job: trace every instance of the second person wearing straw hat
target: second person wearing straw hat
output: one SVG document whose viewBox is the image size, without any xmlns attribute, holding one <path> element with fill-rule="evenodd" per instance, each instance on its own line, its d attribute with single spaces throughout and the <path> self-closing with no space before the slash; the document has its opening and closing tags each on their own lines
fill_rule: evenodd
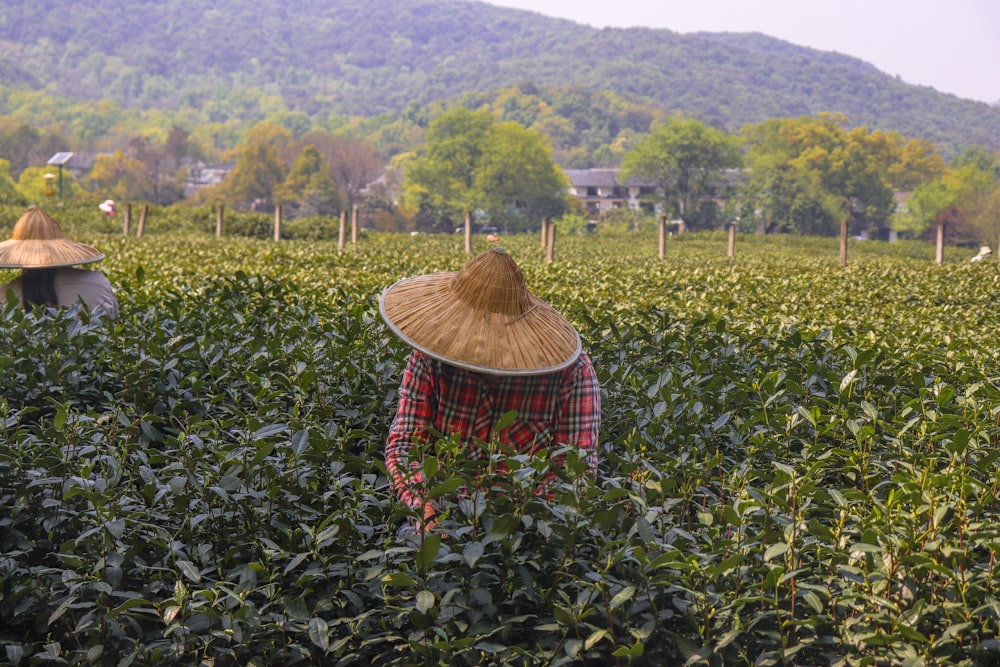
<svg viewBox="0 0 1000 667">
<path fill-rule="evenodd" d="M 465 444 L 497 438 L 520 454 L 531 455 L 545 447 L 571 446 L 585 451 L 590 470 L 596 471 L 600 416 L 600 390 L 590 358 L 581 348 L 580 336 L 566 319 L 527 289 L 522 272 L 504 248 L 496 247 L 468 261 L 460 271 L 429 274 L 401 280 L 385 290 L 379 302 L 380 313 L 392 331 L 413 348 L 403 374 L 396 413 L 385 448 L 385 464 L 398 499 L 424 515 L 425 528 L 434 525 L 435 507 L 420 495 L 420 461 L 408 460 L 414 442 L 432 442 L 435 434 L 458 435 Z M 517 413 L 515 421 L 495 434 L 493 424 L 511 410 Z"/>
<path fill-rule="evenodd" d="M 55 307 L 72 305 L 80 301 L 93 310 L 114 318 L 118 316 L 118 304 L 114 289 L 104 274 L 98 271 L 72 268 L 76 265 L 95 262 L 104 258 L 104 254 L 92 247 L 66 238 L 58 224 L 38 207 L 31 205 L 16 223 L 10 239 L 0 243 L 0 268 L 21 268 L 22 272 L 20 276 L 0 287 L 0 299 L 11 289 L 21 305 L 29 311 L 34 305 Z"/>
</svg>

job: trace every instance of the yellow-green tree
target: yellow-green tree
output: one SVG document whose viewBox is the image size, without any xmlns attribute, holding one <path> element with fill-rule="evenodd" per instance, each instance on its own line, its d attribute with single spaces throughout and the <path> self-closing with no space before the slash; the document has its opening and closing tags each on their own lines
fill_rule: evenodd
<svg viewBox="0 0 1000 667">
<path fill-rule="evenodd" d="M 59 173 L 57 168 L 49 166 L 42 167 L 28 167 L 21 172 L 17 184 L 17 190 L 20 195 L 27 203 L 43 206 L 46 202 L 60 198 L 59 187 Z M 82 191 L 81 187 L 65 168 L 62 175 L 62 198 L 67 199 L 73 198 Z"/>
<path fill-rule="evenodd" d="M 275 190 L 284 180 L 286 169 L 279 155 L 279 151 L 285 152 L 291 144 L 292 136 L 288 130 L 269 123 L 261 123 L 250 130 L 234 168 L 220 188 L 221 199 L 230 205 L 242 210 L 269 211 L 274 210 L 275 200 Z"/>
<path fill-rule="evenodd" d="M 978 238 L 980 243 L 990 246 L 995 249 L 1000 249 L 1000 183 L 994 183 L 991 187 L 970 201 L 967 206 L 966 216 L 978 231 Z"/>
<path fill-rule="evenodd" d="M 774 119 L 744 128 L 741 133 L 747 146 L 748 180 L 744 189 L 745 211 L 755 211 L 767 229 L 805 233 L 835 233 L 841 219 L 848 217 L 855 233 L 864 233 L 873 237 L 887 238 L 896 204 L 895 192 L 904 191 L 933 178 L 944 169 L 943 160 L 929 143 L 919 140 L 906 140 L 895 132 L 869 131 L 866 127 L 847 128 L 847 117 L 835 114 L 821 114 L 817 117 Z"/>
<path fill-rule="evenodd" d="M 155 201 L 156 188 L 146 164 L 135 158 L 127 156 L 121 150 L 117 150 L 111 155 L 103 155 L 96 158 L 87 178 L 89 188 L 105 197 L 116 200 L 143 200 L 149 202 Z"/>
<path fill-rule="evenodd" d="M 289 206 L 293 212 L 302 215 L 337 216 L 341 209 L 341 198 L 337 188 L 330 174 L 329 168 L 315 146 L 307 145 L 292 166 L 284 182 L 275 188 L 275 203 Z"/>
<path fill-rule="evenodd" d="M 709 227 L 712 221 L 712 212 L 702 210 L 698 203 L 703 197 L 716 196 L 729 185 L 724 175 L 725 170 L 738 167 L 743 163 L 738 142 L 725 132 L 708 126 L 695 119 L 675 117 L 663 124 L 655 126 L 650 134 L 637 141 L 634 147 L 626 152 L 622 160 L 620 181 L 639 180 L 652 185 L 655 191 L 654 198 L 664 214 L 682 219 L 690 228 Z"/>
<path fill-rule="evenodd" d="M 564 174 L 554 163 L 550 146 L 539 133 L 515 122 L 503 122 L 492 126 L 484 138 L 483 149 L 475 171 L 475 187 L 482 193 L 481 206 L 490 216 L 491 222 L 507 232 L 527 228 L 544 218 L 557 218 L 569 209 L 567 193 L 570 184 Z"/>
<path fill-rule="evenodd" d="M 998 181 L 1000 162 L 981 149 L 973 148 L 959 156 L 941 176 L 918 186 L 908 198 L 906 211 L 897 216 L 896 225 L 902 230 L 915 237 L 926 236 L 934 230 L 939 222 L 946 223 L 945 233 L 948 243 L 968 245 L 996 244 L 1000 235 L 1000 187 Z"/>
</svg>

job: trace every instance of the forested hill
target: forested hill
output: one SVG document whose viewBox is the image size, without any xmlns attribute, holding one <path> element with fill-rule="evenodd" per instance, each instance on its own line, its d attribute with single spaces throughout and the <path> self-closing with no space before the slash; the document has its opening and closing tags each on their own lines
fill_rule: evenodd
<svg viewBox="0 0 1000 667">
<path fill-rule="evenodd" d="M 278 106 L 315 116 L 369 116 L 478 91 L 488 91 L 525 83 L 544 87 L 576 85 L 615 92 L 669 111 L 680 110 L 731 131 L 768 118 L 840 112 L 852 123 L 928 139 L 945 148 L 979 145 L 1000 150 L 1000 108 L 909 85 L 857 59 L 795 46 L 760 34 L 709 33 L 685 34 L 653 29 L 603 29 L 466 0 L 172 0 L 18 0 L 0 5 L 0 86 L 43 90 L 67 98 L 111 99 L 126 107 L 190 112 L 192 118 L 217 122 L 265 115 Z M 268 97 L 247 105 L 243 90 L 265 91 Z"/>
</svg>

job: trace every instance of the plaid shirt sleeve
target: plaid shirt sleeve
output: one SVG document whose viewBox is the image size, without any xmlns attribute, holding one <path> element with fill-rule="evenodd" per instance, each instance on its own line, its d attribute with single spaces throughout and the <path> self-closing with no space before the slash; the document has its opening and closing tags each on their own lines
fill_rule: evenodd
<svg viewBox="0 0 1000 667">
<path fill-rule="evenodd" d="M 407 361 L 400 386 L 397 412 L 391 426 L 385 449 L 385 463 L 391 484 L 400 501 L 417 510 L 423 505 L 423 499 L 412 489 L 423 483 L 419 471 L 420 461 L 409 459 L 409 451 L 415 441 L 427 442 L 429 435 L 428 426 L 433 424 L 436 409 L 434 399 L 434 376 L 428 358 L 414 350 Z"/>
<path fill-rule="evenodd" d="M 601 403 L 600 388 L 590 357 L 584 351 L 575 365 L 566 372 L 560 390 L 560 409 L 553 431 L 553 440 L 555 445 L 569 445 L 585 451 L 588 465 L 593 474 L 597 472 L 600 422 L 601 422 Z"/>
</svg>

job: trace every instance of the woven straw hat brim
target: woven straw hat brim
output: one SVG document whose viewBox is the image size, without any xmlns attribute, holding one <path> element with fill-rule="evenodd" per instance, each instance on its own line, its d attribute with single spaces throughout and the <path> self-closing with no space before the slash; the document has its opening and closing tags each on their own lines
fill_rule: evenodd
<svg viewBox="0 0 1000 667">
<path fill-rule="evenodd" d="M 50 268 L 70 266 L 95 262 L 104 259 L 104 254 L 91 246 L 64 238 L 40 239 L 23 240 L 11 239 L 0 243 L 0 268 Z"/>
<path fill-rule="evenodd" d="M 71 240 L 65 237 L 57 222 L 37 206 L 30 206 L 14 226 L 10 239 L 0 243 L 0 268 L 49 268 L 70 266 L 98 261 L 104 258 L 104 254 L 91 246 Z"/>
<path fill-rule="evenodd" d="M 457 272 L 446 272 L 407 278 L 394 283 L 383 292 L 379 304 L 380 313 L 392 331 L 410 346 L 442 362 L 476 372 L 505 376 L 534 375 L 556 372 L 574 364 L 581 352 L 581 339 L 570 323 L 546 303 L 528 292 L 530 306 L 524 313 L 514 316 L 473 307 L 458 297 L 452 287 Z"/>
</svg>

